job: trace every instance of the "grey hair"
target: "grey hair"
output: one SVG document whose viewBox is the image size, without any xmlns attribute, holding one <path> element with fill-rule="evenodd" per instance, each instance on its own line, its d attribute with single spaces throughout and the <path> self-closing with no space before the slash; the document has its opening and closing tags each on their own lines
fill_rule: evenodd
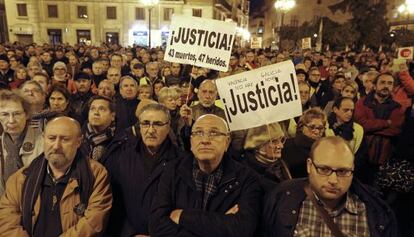
<svg viewBox="0 0 414 237">
<path fill-rule="evenodd" d="M 141 111 L 139 115 L 139 119 L 141 122 L 141 118 L 142 114 L 148 111 L 158 111 L 164 113 L 164 114 L 167 118 L 169 123 L 170 123 L 171 119 L 170 113 L 167 107 L 161 104 L 155 103 L 153 104 L 149 104 L 144 106 Z"/>
</svg>

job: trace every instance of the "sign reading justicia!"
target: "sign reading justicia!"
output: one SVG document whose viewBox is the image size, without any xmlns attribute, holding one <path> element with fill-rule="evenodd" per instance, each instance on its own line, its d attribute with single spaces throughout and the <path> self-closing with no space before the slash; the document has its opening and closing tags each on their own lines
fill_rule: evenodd
<svg viewBox="0 0 414 237">
<path fill-rule="evenodd" d="M 250 71 L 219 79 L 215 80 L 220 97 L 224 105 L 226 115 L 226 119 L 232 131 L 237 130 L 246 129 L 284 120 L 289 119 L 302 114 L 302 109 L 298 85 L 294 66 L 291 61 L 287 61 L 271 65 Z"/>
<path fill-rule="evenodd" d="M 193 65 L 221 71 L 227 71 L 236 30 L 236 23 L 232 22 L 226 22 L 215 20 L 193 17 L 174 15 L 172 19 L 170 34 L 167 44 L 165 59 L 167 61 Z"/>
</svg>

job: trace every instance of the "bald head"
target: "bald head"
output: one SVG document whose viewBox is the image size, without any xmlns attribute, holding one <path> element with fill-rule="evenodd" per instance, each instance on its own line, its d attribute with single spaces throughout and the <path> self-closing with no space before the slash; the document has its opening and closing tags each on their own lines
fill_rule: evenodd
<svg viewBox="0 0 414 237">
<path fill-rule="evenodd" d="M 342 157 L 343 156 L 349 158 L 353 163 L 354 157 L 353 153 L 352 151 L 347 141 L 346 141 L 342 138 L 338 136 L 328 136 L 330 137 L 325 137 L 318 140 L 312 145 L 310 153 L 310 158 L 314 160 L 321 156 L 322 153 L 326 154 L 327 152 L 331 152 L 340 153 Z M 339 157 L 337 156 L 331 156 L 334 157 Z"/>
<path fill-rule="evenodd" d="M 60 116 L 62 117 L 57 117 L 49 121 L 46 126 L 45 131 L 50 127 L 57 127 L 55 126 L 62 127 L 66 127 L 73 132 L 75 136 L 81 136 L 81 127 L 78 121 L 70 117 L 64 116 Z"/>
<path fill-rule="evenodd" d="M 67 169 L 72 163 L 75 158 L 77 151 L 80 146 L 82 141 L 81 130 L 80 124 L 75 120 L 69 117 L 58 117 L 48 122 L 45 129 L 44 136 L 44 153 L 45 157 L 49 164 L 54 174 L 59 173 L 64 173 Z"/>
<path fill-rule="evenodd" d="M 222 118 L 216 115 L 212 114 L 207 114 L 199 117 L 195 122 L 193 126 L 193 131 L 199 124 L 203 124 L 206 122 L 214 124 L 216 128 L 219 128 L 221 132 L 229 133 L 229 128 L 227 122 Z"/>
</svg>

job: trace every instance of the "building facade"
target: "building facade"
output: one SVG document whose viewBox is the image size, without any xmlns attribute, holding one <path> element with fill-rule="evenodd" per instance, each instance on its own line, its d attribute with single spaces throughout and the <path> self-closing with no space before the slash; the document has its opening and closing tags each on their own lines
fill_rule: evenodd
<svg viewBox="0 0 414 237">
<path fill-rule="evenodd" d="M 308 0 L 304 1 L 296 0 L 296 6 L 288 12 L 277 11 L 274 7 L 275 0 L 264 0 L 264 4 L 258 12 L 252 13 L 249 28 L 252 36 L 263 37 L 263 46 L 268 47 L 273 44 L 277 44 L 279 39 L 278 30 L 282 23 L 282 17 L 283 19 L 283 25 L 296 26 L 301 26 L 304 22 L 308 22 L 312 24 L 318 23 L 320 17 L 328 17 L 334 21 L 341 23 L 343 23 L 352 18 L 350 13 L 338 11 L 333 14 L 328 7 L 343 0 Z M 409 11 L 399 12 L 398 9 L 400 5 L 406 2 L 406 0 L 387 0 L 387 13 L 386 18 L 390 25 L 390 30 L 401 28 L 407 28 L 414 31 L 414 14 L 407 12 Z M 366 0 L 372 3 L 378 2 L 380 0 Z"/>
<path fill-rule="evenodd" d="M 110 43 L 118 43 L 122 45 L 130 45 L 134 44 L 147 45 L 150 37 L 152 46 L 158 46 L 167 41 L 172 14 L 176 14 L 221 20 L 229 20 L 236 21 L 239 27 L 248 28 L 248 15 L 249 0 L 160 0 L 158 4 L 152 7 L 148 7 L 140 0 L 48 0 L 6 0 L 5 5 L 9 32 L 8 36 L 10 42 L 18 41 L 26 44 L 31 42 L 56 44 L 61 43 L 73 43 L 99 44 L 103 42 Z M 148 36 L 151 31 L 151 37 Z"/>
<path fill-rule="evenodd" d="M 8 40 L 8 33 L 6 17 L 5 7 L 4 0 L 0 0 L 0 42 L 4 42 Z"/>
</svg>

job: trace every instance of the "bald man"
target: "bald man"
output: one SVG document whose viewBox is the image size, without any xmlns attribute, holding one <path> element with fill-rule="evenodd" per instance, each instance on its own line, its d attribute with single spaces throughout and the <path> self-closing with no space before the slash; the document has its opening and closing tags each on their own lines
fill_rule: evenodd
<svg viewBox="0 0 414 237">
<path fill-rule="evenodd" d="M 0 234 L 7 236 L 42 236 L 46 237 L 59 236 L 93 236 L 101 234 L 105 228 L 107 217 L 112 204 L 112 196 L 105 168 L 97 162 L 81 155 L 78 149 L 81 145 L 82 139 L 79 122 L 69 117 L 58 117 L 48 122 L 44 134 L 44 152 L 28 166 L 19 170 L 8 179 L 6 186 L 6 191 L 0 200 Z"/>
<path fill-rule="evenodd" d="M 258 180 L 251 170 L 239 164 L 226 154 L 230 141 L 228 126 L 224 120 L 218 116 L 209 114 L 202 116 L 195 121 L 191 133 L 191 145 L 192 157 L 180 159 L 165 171 L 161 178 L 156 196 L 152 206 L 149 226 L 150 236 L 223 236 L 230 237 L 235 236 L 240 237 L 257 236 L 255 232 L 259 220 L 262 191 L 259 186 Z"/>
<path fill-rule="evenodd" d="M 282 183 L 269 195 L 264 206 L 264 236 L 268 237 L 275 236 L 338 236 L 326 222 L 322 216 L 325 215 L 334 222 L 338 232 L 342 232 L 342 236 L 357 236 L 361 237 L 378 236 L 398 236 L 398 229 L 395 217 L 390 208 L 380 198 L 375 191 L 369 189 L 353 177 L 354 167 L 354 154 L 346 141 L 340 137 L 332 136 L 320 139 L 313 144 L 307 164 L 308 179 L 296 179 Z"/>
</svg>

